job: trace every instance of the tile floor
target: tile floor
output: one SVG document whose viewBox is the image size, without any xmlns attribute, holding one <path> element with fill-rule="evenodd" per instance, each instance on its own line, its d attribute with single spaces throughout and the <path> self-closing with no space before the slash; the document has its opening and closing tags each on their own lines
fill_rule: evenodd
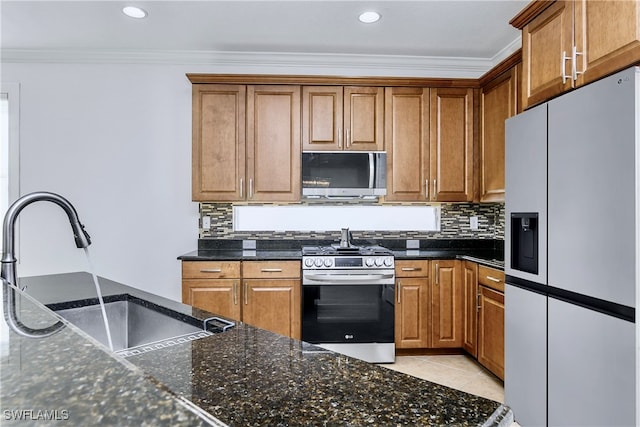
<svg viewBox="0 0 640 427">
<path fill-rule="evenodd" d="M 397 356 L 394 364 L 382 364 L 381 366 L 398 371 L 436 383 L 503 403 L 504 399 L 504 383 L 470 357 L 463 355 L 434 355 L 432 356 Z"/>
</svg>

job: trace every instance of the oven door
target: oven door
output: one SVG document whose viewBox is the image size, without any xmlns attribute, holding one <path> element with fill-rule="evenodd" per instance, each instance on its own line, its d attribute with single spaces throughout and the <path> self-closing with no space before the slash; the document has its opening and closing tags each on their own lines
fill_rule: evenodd
<svg viewBox="0 0 640 427">
<path fill-rule="evenodd" d="M 302 340 L 311 343 L 340 343 L 344 344 L 359 343 L 394 343 L 394 300 L 395 290 L 393 278 L 390 283 L 384 284 L 350 283 L 346 285 L 343 280 L 336 284 L 303 284 L 302 289 L 303 308 L 302 331 Z"/>
</svg>

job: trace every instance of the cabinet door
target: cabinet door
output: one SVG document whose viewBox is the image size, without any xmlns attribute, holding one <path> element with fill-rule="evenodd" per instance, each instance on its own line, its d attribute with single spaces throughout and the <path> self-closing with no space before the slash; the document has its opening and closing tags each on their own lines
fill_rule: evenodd
<svg viewBox="0 0 640 427">
<path fill-rule="evenodd" d="M 241 85 L 218 85 L 194 84 L 192 90 L 192 122 L 192 200 L 197 201 L 217 200 L 224 201 L 242 200 L 244 198 L 243 189 L 245 173 L 245 110 L 246 88 Z"/>
<path fill-rule="evenodd" d="M 190 279 L 188 280 L 183 280 L 182 289 L 182 295 L 183 303 L 196 307 L 227 318 L 239 321 L 241 320 L 240 289 L 240 279 Z"/>
<path fill-rule="evenodd" d="M 575 0 L 575 44 L 577 48 L 584 55 L 578 55 L 577 71 L 585 71 L 578 75 L 577 85 L 591 82 L 611 73 L 624 68 L 640 61 L 640 2 L 634 0 L 612 1 L 597 1 Z"/>
<path fill-rule="evenodd" d="M 344 87 L 344 125 L 345 141 L 344 148 L 348 150 L 379 151 L 384 150 L 384 87 Z"/>
<path fill-rule="evenodd" d="M 279 279 L 275 280 L 263 279 L 245 279 L 243 283 L 243 321 L 254 326 L 297 339 L 301 337 L 301 282 L 297 279 Z"/>
<path fill-rule="evenodd" d="M 428 278 L 398 278 L 396 282 L 396 291 L 397 293 L 395 311 L 395 343 L 397 348 L 427 348 L 429 345 L 428 323 L 429 315 L 429 301 L 428 297 L 429 285 Z"/>
<path fill-rule="evenodd" d="M 310 151 L 333 150 L 342 150 L 342 143 L 343 101 L 343 88 L 331 86 L 306 86 L 302 88 L 302 149 Z"/>
<path fill-rule="evenodd" d="M 462 347 L 463 322 L 461 268 L 460 261 L 450 260 L 431 261 L 433 267 L 431 296 L 432 342 L 432 347 L 437 348 Z"/>
<path fill-rule="evenodd" d="M 573 1 L 556 1 L 522 29 L 522 53 L 523 57 L 522 90 L 522 100 L 523 108 L 534 105 L 559 94 L 573 87 L 571 78 L 563 79 L 563 75 L 571 76 L 571 60 L 573 41 Z"/>
<path fill-rule="evenodd" d="M 472 201 L 473 195 L 473 90 L 456 88 L 439 88 L 431 89 L 430 118 L 430 169 L 432 189 L 429 194 L 432 201 Z"/>
<path fill-rule="evenodd" d="M 505 311 L 504 304 L 504 293 L 493 290 L 484 286 L 479 286 L 480 304 L 478 327 L 478 348 L 477 357 L 479 362 L 501 379 L 504 379 L 504 315 Z"/>
<path fill-rule="evenodd" d="M 251 201 L 300 201 L 300 152 L 300 86 L 247 86 L 247 177 L 248 181 L 247 198 Z"/>
<path fill-rule="evenodd" d="M 477 264 L 466 260 L 463 264 L 463 311 L 464 317 L 463 321 L 464 327 L 462 348 L 474 357 L 477 357 L 477 344 L 478 328 L 477 324 L 478 310 L 478 297 Z"/>
<path fill-rule="evenodd" d="M 481 102 L 481 122 L 480 151 L 480 202 L 491 202 L 504 201 L 505 187 L 505 120 L 517 113 L 517 77 L 515 67 L 500 76 L 482 89 Z"/>
<path fill-rule="evenodd" d="M 385 88 L 385 141 L 387 156 L 387 194 L 384 198 L 389 201 L 428 201 L 429 159 L 429 90 L 422 88 Z"/>
</svg>

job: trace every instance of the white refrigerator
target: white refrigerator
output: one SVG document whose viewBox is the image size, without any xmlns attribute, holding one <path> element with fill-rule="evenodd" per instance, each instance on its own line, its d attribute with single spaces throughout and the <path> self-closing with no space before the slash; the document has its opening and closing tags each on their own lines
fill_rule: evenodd
<svg viewBox="0 0 640 427">
<path fill-rule="evenodd" d="M 640 426 L 640 349 L 640 330 L 635 316 L 640 297 L 640 68 L 633 67 L 568 93 L 507 120 L 506 125 L 505 270 L 505 402 L 513 411 L 515 419 L 521 426 Z"/>
</svg>

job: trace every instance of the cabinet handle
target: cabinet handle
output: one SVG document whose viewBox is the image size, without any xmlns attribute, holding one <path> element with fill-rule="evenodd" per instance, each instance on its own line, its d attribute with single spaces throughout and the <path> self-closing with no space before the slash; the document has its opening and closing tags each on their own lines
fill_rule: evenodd
<svg viewBox="0 0 640 427">
<path fill-rule="evenodd" d="M 404 267 L 400 270 L 409 272 L 414 271 L 422 271 L 422 268 L 420 267 Z"/>
<path fill-rule="evenodd" d="M 397 304 L 400 304 L 401 302 L 401 286 L 402 286 L 400 281 L 398 281 L 397 298 Z"/>
<path fill-rule="evenodd" d="M 349 147 L 351 142 L 350 139 L 350 128 L 347 128 L 346 131 L 346 145 L 347 149 Z"/>
<path fill-rule="evenodd" d="M 240 178 L 240 198 L 241 200 L 244 196 L 244 185 L 243 178 Z"/>
<path fill-rule="evenodd" d="M 427 178 L 425 181 L 425 196 L 428 201 L 429 199 L 429 181 Z"/>
<path fill-rule="evenodd" d="M 253 179 L 251 178 L 250 177 L 249 182 L 248 198 L 251 199 L 253 198 Z"/>
<path fill-rule="evenodd" d="M 244 304 L 247 305 L 248 305 L 248 283 L 246 282 L 244 282 L 244 288 L 243 292 L 244 296 Z"/>
<path fill-rule="evenodd" d="M 282 268 L 263 268 L 262 267 L 261 272 L 282 272 Z"/>
<path fill-rule="evenodd" d="M 223 271 L 220 269 L 201 269 L 200 272 L 203 273 L 219 273 Z"/>
<path fill-rule="evenodd" d="M 235 282 L 233 284 L 233 304 L 236 305 L 238 304 L 238 284 L 239 283 Z"/>
<path fill-rule="evenodd" d="M 481 294 L 477 292 L 476 299 L 477 310 L 480 310 L 482 308 L 480 302 L 481 301 L 480 298 Z"/>
<path fill-rule="evenodd" d="M 566 55 L 566 51 L 562 51 L 561 58 L 561 71 L 562 81 L 564 85 L 568 79 L 573 77 L 570 75 L 565 74 L 566 66 L 566 61 L 571 59 L 572 58 Z"/>
<path fill-rule="evenodd" d="M 342 148 L 343 141 L 342 140 L 342 129 L 340 128 L 338 128 L 338 147 L 341 148 Z"/>
<path fill-rule="evenodd" d="M 439 285 L 439 265 L 440 264 L 436 263 L 435 268 L 435 285 Z"/>
<path fill-rule="evenodd" d="M 580 72 L 577 71 L 577 56 L 579 55 L 583 55 L 583 52 L 577 52 L 577 47 L 574 45 L 572 48 L 572 78 L 574 81 L 578 79 L 577 78 L 578 74 L 583 74 L 584 70 Z"/>
<path fill-rule="evenodd" d="M 497 278 L 490 276 L 486 276 L 487 279 L 494 282 L 499 283 L 501 282 L 501 280 Z"/>
<path fill-rule="evenodd" d="M 434 199 L 437 199 L 437 192 L 436 179 L 434 179 L 433 182 L 433 191 Z"/>
</svg>

